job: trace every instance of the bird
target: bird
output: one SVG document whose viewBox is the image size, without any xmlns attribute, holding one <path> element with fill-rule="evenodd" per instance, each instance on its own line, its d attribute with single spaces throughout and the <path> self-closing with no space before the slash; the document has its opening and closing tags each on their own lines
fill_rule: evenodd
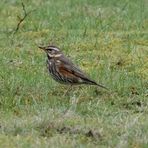
<svg viewBox="0 0 148 148">
<path fill-rule="evenodd" d="M 63 84 L 71 84 L 69 85 L 82 84 L 95 85 L 105 89 L 109 89 L 104 86 L 100 84 L 99 84 L 95 81 L 90 78 L 77 66 L 66 56 L 63 53 L 60 48 L 54 45 L 49 45 L 47 46 L 38 46 L 38 48 L 42 49 L 47 55 L 47 68 L 52 78 L 56 81 Z"/>
</svg>

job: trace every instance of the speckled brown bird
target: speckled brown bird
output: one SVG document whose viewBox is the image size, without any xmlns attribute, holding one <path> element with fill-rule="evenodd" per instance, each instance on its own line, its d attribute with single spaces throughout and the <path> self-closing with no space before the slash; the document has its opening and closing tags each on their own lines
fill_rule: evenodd
<svg viewBox="0 0 148 148">
<path fill-rule="evenodd" d="M 49 45 L 45 47 L 39 46 L 39 48 L 45 51 L 47 55 L 47 67 L 49 71 L 49 72 L 53 79 L 61 83 L 66 84 L 74 85 L 75 84 L 83 84 L 96 85 L 103 88 L 108 89 L 102 85 L 101 85 L 97 83 L 93 80 L 92 80 L 81 70 L 75 65 L 65 56 L 64 55 L 58 47 Z"/>
</svg>

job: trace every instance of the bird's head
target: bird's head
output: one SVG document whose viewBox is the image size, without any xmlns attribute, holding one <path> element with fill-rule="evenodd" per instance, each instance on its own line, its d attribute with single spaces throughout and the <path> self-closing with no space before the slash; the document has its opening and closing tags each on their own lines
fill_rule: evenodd
<svg viewBox="0 0 148 148">
<path fill-rule="evenodd" d="M 44 50 L 47 54 L 47 55 L 49 58 L 60 57 L 62 54 L 59 48 L 55 46 L 49 45 L 50 46 L 42 47 L 44 46 L 39 46 L 40 49 Z"/>
</svg>

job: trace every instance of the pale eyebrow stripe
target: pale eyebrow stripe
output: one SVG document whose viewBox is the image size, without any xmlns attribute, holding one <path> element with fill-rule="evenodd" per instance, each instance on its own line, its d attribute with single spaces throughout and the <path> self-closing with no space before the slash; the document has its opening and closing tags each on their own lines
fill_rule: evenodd
<svg viewBox="0 0 148 148">
<path fill-rule="evenodd" d="M 49 47 L 54 50 L 59 51 L 59 49 L 55 47 Z"/>
</svg>

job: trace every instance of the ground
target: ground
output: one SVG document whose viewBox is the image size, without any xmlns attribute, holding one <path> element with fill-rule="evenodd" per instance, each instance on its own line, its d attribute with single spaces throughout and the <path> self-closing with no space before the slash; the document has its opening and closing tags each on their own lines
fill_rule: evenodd
<svg viewBox="0 0 148 148">
<path fill-rule="evenodd" d="M 147 57 L 148 53 L 148 4 L 147 0 L 77 0 L 33 0 L 31 1 L 23 0 L 24 8 L 21 1 L 17 0 L 1 0 L 0 3 L 0 101 L 0 147 L 22 148 L 35 147 L 95 147 L 144 148 L 148 147 L 148 61 Z M 46 55 L 36 45 L 47 45 L 49 44 L 56 45 L 80 67 L 93 79 L 109 88 L 109 91 L 93 86 L 84 85 L 78 86 L 74 86 L 68 94 L 63 95 L 69 86 L 64 86 L 52 80 L 47 71 L 46 66 Z M 25 19 L 21 22 L 25 12 L 23 7 L 27 14 Z M 19 22 L 20 24 L 17 30 L 16 29 Z"/>
</svg>

